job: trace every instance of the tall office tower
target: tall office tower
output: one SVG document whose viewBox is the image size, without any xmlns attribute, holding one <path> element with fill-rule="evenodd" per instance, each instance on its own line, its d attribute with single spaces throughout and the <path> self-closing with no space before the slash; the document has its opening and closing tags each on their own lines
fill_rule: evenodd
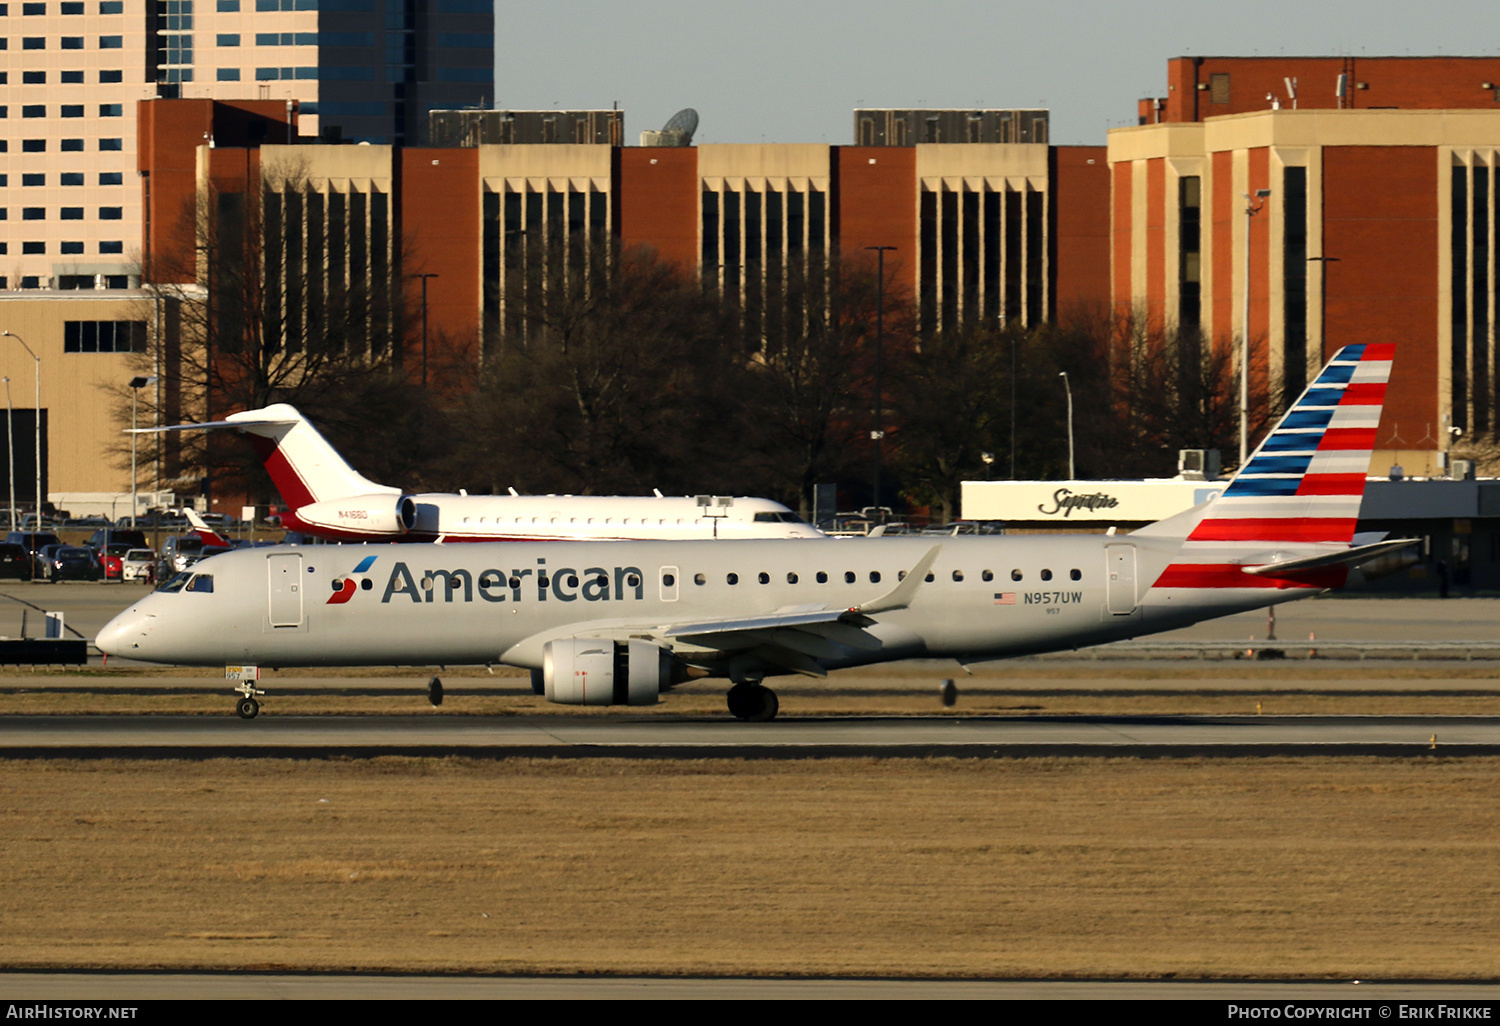
<svg viewBox="0 0 1500 1026">
<path fill-rule="evenodd" d="M 4 0 L 0 5 L 0 216 L 0 289 L 128 288 L 136 284 L 144 206 L 137 171 L 137 101 L 155 98 L 286 101 L 301 135 L 348 142 L 422 144 L 428 110 L 484 104 L 493 91 L 493 0 Z"/>
</svg>

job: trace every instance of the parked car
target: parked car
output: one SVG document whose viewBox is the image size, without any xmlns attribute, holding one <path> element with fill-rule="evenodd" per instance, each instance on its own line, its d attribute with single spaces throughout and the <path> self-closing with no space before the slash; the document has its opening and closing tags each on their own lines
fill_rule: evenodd
<svg viewBox="0 0 1500 1026">
<path fill-rule="evenodd" d="M 104 581 L 123 581 L 123 557 L 133 547 L 127 543 L 115 541 L 108 544 L 102 549 L 94 549 L 95 555 L 102 569 Z"/>
<path fill-rule="evenodd" d="M 127 582 L 143 582 L 150 583 L 155 580 L 157 557 L 155 551 L 148 548 L 135 548 L 127 551 L 122 558 L 122 581 Z"/>
<path fill-rule="evenodd" d="M 144 533 L 139 530 L 112 528 L 106 528 L 94 532 L 87 541 L 87 546 L 102 556 L 105 550 L 112 550 L 119 546 L 121 551 L 131 548 L 144 548 L 148 546 Z"/>
<path fill-rule="evenodd" d="M 159 563 L 158 579 L 165 581 L 199 560 L 229 550 L 223 546 L 205 544 L 203 538 L 194 532 L 183 535 L 170 535 L 163 543 Z"/>
<path fill-rule="evenodd" d="M 20 545 L 27 550 L 29 565 L 25 576 L 30 579 L 39 579 L 42 575 L 42 570 L 39 551 L 50 545 L 60 545 L 61 541 L 55 533 L 40 531 L 12 531 L 6 537 L 6 542 Z"/>
<path fill-rule="evenodd" d="M 31 575 L 31 555 L 25 546 L 11 542 L 0 543 L 0 578 L 23 580 L 29 579 Z"/>
<path fill-rule="evenodd" d="M 47 546 L 42 551 L 43 560 L 42 564 L 43 576 L 49 581 L 54 582 L 62 580 L 99 580 L 102 574 L 101 567 L 92 550 L 81 546 Z"/>
</svg>

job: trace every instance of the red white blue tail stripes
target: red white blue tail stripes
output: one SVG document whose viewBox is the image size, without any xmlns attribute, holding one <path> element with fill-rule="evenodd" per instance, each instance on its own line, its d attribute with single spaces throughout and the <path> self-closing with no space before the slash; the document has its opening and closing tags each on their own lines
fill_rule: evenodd
<svg viewBox="0 0 1500 1026">
<path fill-rule="evenodd" d="M 1394 355 L 1392 343 L 1347 346 L 1334 356 L 1191 531 L 1178 556 L 1154 585 L 1158 587 L 1324 587 L 1332 583 L 1317 575 L 1295 579 L 1257 577 L 1243 573 L 1243 566 L 1265 564 L 1277 550 L 1285 556 L 1292 546 L 1319 545 L 1332 548 L 1352 542 Z"/>
</svg>

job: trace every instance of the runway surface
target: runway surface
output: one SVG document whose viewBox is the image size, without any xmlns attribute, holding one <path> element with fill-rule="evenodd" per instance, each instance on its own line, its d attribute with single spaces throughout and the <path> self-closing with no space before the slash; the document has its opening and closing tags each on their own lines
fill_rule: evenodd
<svg viewBox="0 0 1500 1026">
<path fill-rule="evenodd" d="M 508 717 L 433 716 L 266 716 L 247 722 L 230 716 L 0 716 L 0 757 L 48 755 L 191 756 L 305 756 L 328 752 L 347 755 L 416 754 L 590 756 L 712 756 L 923 755 L 1162 754 L 1201 751 L 1222 754 L 1500 754 L 1500 717 L 1390 716 L 1191 716 L 895 718 L 891 717 L 782 719 L 761 725 L 724 720 L 570 716 Z"/>
<path fill-rule="evenodd" d="M 1500 985 L 1482 982 L 1329 982 L 924 980 L 857 979 L 843 980 L 722 978 L 718 979 L 529 977 L 487 977 L 225 973 L 0 973 L 0 999 L 116 1003 L 146 1000 L 476 1000 L 789 999 L 822 1000 L 876 999 L 1103 1000 L 1190 1000 L 1216 1002 L 1316 1002 L 1320 1004 L 1413 1001 L 1493 1002 L 1500 998 Z"/>
</svg>

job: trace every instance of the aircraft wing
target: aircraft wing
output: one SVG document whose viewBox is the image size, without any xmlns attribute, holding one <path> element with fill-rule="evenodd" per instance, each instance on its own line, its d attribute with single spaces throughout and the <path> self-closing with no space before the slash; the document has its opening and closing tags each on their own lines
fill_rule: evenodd
<svg viewBox="0 0 1500 1026">
<path fill-rule="evenodd" d="M 869 614 L 905 609 L 923 583 L 942 546 L 934 545 L 891 591 L 872 601 L 848 608 L 794 608 L 759 617 L 723 619 L 671 625 L 663 636 L 699 647 L 730 651 L 753 651 L 758 657 L 804 675 L 822 677 L 827 675 L 817 659 L 839 657 L 848 647 L 872 652 L 883 647 L 883 641 L 866 630 L 877 623 Z"/>
</svg>

